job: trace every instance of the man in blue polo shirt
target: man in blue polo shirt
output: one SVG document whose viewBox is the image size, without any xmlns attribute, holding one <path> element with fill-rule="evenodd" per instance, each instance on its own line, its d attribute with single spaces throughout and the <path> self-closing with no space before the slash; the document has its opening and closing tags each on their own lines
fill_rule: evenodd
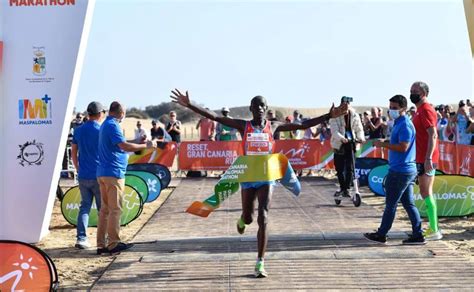
<svg viewBox="0 0 474 292">
<path fill-rule="evenodd" d="M 368 240 L 385 244 L 387 235 L 392 226 L 395 217 L 398 201 L 402 201 L 401 202 L 408 215 L 412 225 L 412 235 L 401 243 L 405 244 L 418 245 L 425 244 L 425 240 L 423 236 L 421 227 L 422 223 L 418 210 L 414 204 L 413 189 L 414 180 L 417 175 L 417 171 L 415 161 L 416 150 L 415 137 L 416 135 L 414 126 L 410 119 L 406 116 L 407 105 L 407 101 L 405 97 L 401 95 L 396 95 L 390 99 L 390 106 L 389 115 L 394 121 L 390 142 L 378 140 L 374 142 L 374 146 L 379 147 L 386 147 L 389 151 L 389 172 L 386 178 L 385 186 L 386 192 L 386 206 L 383 215 L 381 224 L 377 232 L 363 234 Z"/>
<path fill-rule="evenodd" d="M 101 126 L 99 136 L 99 164 L 97 168 L 97 178 L 99 183 L 101 196 L 101 206 L 97 231 L 97 254 L 107 253 L 116 254 L 128 249 L 134 244 L 127 244 L 120 241 L 120 220 L 122 209 L 122 203 L 125 186 L 125 174 L 128 161 L 128 156 L 127 152 L 133 152 L 156 147 L 156 142 L 148 141 L 144 144 L 138 144 L 126 141 L 119 123 L 125 118 L 125 108 L 118 102 L 114 101 L 110 106 L 109 115 Z M 108 238 L 108 242 L 106 245 L 106 238 Z"/>
<path fill-rule="evenodd" d="M 87 237 L 87 229 L 89 221 L 89 215 L 94 197 L 98 211 L 101 203 L 99 185 L 97 181 L 97 175 L 99 134 L 100 124 L 105 116 L 105 111 L 102 105 L 98 102 L 92 102 L 87 106 L 87 111 L 89 118 L 87 122 L 81 126 L 77 127 L 74 132 L 71 151 L 73 163 L 78 173 L 79 187 L 81 195 L 81 203 L 77 220 L 77 239 L 75 247 L 81 249 L 85 249 L 91 247 Z"/>
</svg>

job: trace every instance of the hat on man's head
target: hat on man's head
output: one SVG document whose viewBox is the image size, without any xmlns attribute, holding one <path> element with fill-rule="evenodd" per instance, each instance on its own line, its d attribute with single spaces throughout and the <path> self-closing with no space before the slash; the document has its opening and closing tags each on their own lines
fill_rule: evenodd
<svg viewBox="0 0 474 292">
<path fill-rule="evenodd" d="M 94 102 L 96 101 L 89 103 L 88 107 L 87 108 L 87 112 L 89 115 L 93 115 L 97 114 L 101 112 L 105 112 L 105 110 L 103 106 L 100 102 Z"/>
<path fill-rule="evenodd" d="M 223 107 L 221 110 L 221 112 L 230 112 L 229 108 L 227 107 Z"/>
</svg>

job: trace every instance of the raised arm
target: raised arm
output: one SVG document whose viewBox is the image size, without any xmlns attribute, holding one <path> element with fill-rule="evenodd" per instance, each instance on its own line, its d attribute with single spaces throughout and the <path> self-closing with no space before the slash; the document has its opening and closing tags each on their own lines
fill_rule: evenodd
<svg viewBox="0 0 474 292">
<path fill-rule="evenodd" d="M 173 102 L 177 103 L 199 114 L 212 120 L 216 121 L 225 125 L 236 129 L 242 133 L 245 131 L 245 121 L 243 120 L 217 116 L 214 112 L 206 109 L 202 107 L 191 102 L 189 95 L 187 90 L 185 95 L 181 93 L 178 89 L 170 91 L 173 93 L 170 96 Z"/>
<path fill-rule="evenodd" d="M 277 131 L 289 131 L 301 129 L 306 129 L 320 124 L 325 121 L 330 120 L 328 119 L 338 117 L 347 113 L 348 109 L 347 103 L 338 107 L 334 107 L 334 103 L 328 113 L 321 116 L 304 121 L 302 124 L 288 123 L 279 125 L 276 130 Z"/>
</svg>

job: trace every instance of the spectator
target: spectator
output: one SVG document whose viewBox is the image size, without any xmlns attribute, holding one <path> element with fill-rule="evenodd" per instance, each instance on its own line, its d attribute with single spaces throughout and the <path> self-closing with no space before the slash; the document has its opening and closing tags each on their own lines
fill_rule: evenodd
<svg viewBox="0 0 474 292">
<path fill-rule="evenodd" d="M 412 234 L 408 239 L 403 240 L 403 244 L 424 244 L 426 243 L 422 233 L 422 222 L 418 210 L 414 204 L 413 191 L 413 182 L 416 176 L 417 171 L 415 161 L 415 130 L 413 124 L 405 114 L 407 106 L 407 101 L 405 97 L 400 95 L 396 95 L 390 99 L 390 109 L 389 114 L 395 122 L 390 142 L 376 140 L 373 144 L 377 147 L 383 147 L 389 149 L 389 172 L 386 178 L 386 204 L 381 223 L 376 233 L 365 233 L 364 236 L 369 240 L 385 244 L 387 234 L 391 228 L 395 217 L 398 202 L 400 200 L 409 217 L 412 225 Z"/>
<path fill-rule="evenodd" d="M 114 101 L 110 106 L 109 114 L 100 129 L 98 154 L 99 162 L 97 169 L 97 175 L 100 188 L 101 198 L 101 208 L 99 214 L 99 220 L 97 230 L 97 254 L 108 253 L 112 255 L 128 249 L 134 245 L 121 242 L 120 237 L 120 221 L 122 209 L 123 194 L 125 187 L 125 174 L 128 161 L 128 156 L 127 152 L 136 152 L 148 148 L 152 148 L 156 147 L 156 142 L 148 141 L 144 144 L 137 144 L 126 141 L 119 123 L 125 118 L 125 108 L 118 102 Z M 108 238 L 108 243 L 106 246 L 106 238 Z"/>
<path fill-rule="evenodd" d="M 73 136 L 71 153 L 74 166 L 78 173 L 78 180 L 81 198 L 81 202 L 77 219 L 76 234 L 77 241 L 75 247 L 79 249 L 86 249 L 91 247 L 87 235 L 87 229 L 89 221 L 89 214 L 94 198 L 96 203 L 97 210 L 100 211 L 101 201 L 99 185 L 97 179 L 98 153 L 100 124 L 105 116 L 105 111 L 102 105 L 98 102 L 91 102 L 86 109 L 89 116 L 88 121 L 81 126 L 76 128 Z"/>
<path fill-rule="evenodd" d="M 181 142 L 181 135 L 180 137 L 181 131 L 181 123 L 178 119 L 177 121 L 177 116 L 175 111 L 171 111 L 169 114 L 170 120 L 167 125 L 166 127 L 166 131 L 168 132 L 172 139 L 172 141 L 179 143 Z"/>
<path fill-rule="evenodd" d="M 150 129 L 151 139 L 152 140 L 154 140 L 162 142 L 167 142 L 172 140 L 171 136 L 167 133 L 162 124 L 158 125 L 157 121 L 156 120 L 152 120 L 152 128 Z"/>
<path fill-rule="evenodd" d="M 369 137 L 369 132 L 370 128 L 368 124 L 369 119 L 371 118 L 371 114 L 368 110 L 363 113 L 363 118 L 361 119 L 364 129 L 364 135 L 367 140 Z"/>
<path fill-rule="evenodd" d="M 368 128 L 369 134 L 369 139 L 379 139 L 383 137 L 383 132 L 382 134 L 383 129 L 382 125 L 383 125 L 381 117 L 379 115 L 379 110 L 376 106 L 371 109 L 371 113 L 372 117 L 365 120 L 365 122 Z"/>
<path fill-rule="evenodd" d="M 351 183 L 354 179 L 355 159 L 356 144 L 360 143 L 365 141 L 363 127 L 359 116 L 350 105 L 352 101 L 352 97 L 343 96 L 341 99 L 341 106 L 347 105 L 349 109 L 348 113 L 342 116 L 335 118 L 331 118 L 329 121 L 332 131 L 331 142 L 331 146 L 334 152 L 334 164 L 336 169 L 340 190 L 334 195 L 336 196 L 350 197 L 349 191 Z"/>
<path fill-rule="evenodd" d="M 439 116 L 437 125 L 438 139 L 441 141 L 449 141 L 448 137 L 450 136 L 450 128 L 449 113 L 446 112 L 446 107 L 442 105 L 441 104 L 438 108 Z"/>
<path fill-rule="evenodd" d="M 471 141 L 471 134 L 467 132 L 468 124 L 470 120 L 469 111 L 469 110 L 464 100 L 459 101 L 459 106 L 455 121 L 456 125 L 456 142 L 459 144 L 466 145 L 470 145 Z"/>
<path fill-rule="evenodd" d="M 83 119 L 84 118 L 82 113 L 78 113 L 77 112 L 76 117 L 71 123 L 70 129 L 72 130 L 71 133 L 72 135 L 73 133 L 73 131 L 78 127 L 82 126 L 84 122 Z"/>
<path fill-rule="evenodd" d="M 210 120 L 209 118 L 203 117 L 198 122 L 196 126 L 196 130 L 200 129 L 200 141 L 214 141 L 215 130 L 216 126 L 214 121 Z M 206 108 L 207 111 L 210 108 Z"/>
<path fill-rule="evenodd" d="M 438 221 L 436 201 L 433 197 L 433 185 L 435 172 L 439 157 L 439 152 L 437 144 L 437 116 L 435 111 L 432 106 L 428 103 L 427 97 L 429 93 L 429 88 L 427 84 L 419 81 L 414 83 L 410 90 L 410 100 L 416 105 L 417 109 L 413 119 L 413 123 L 416 130 L 416 160 L 418 172 L 418 180 L 420 189 L 420 193 L 426 205 L 426 210 L 429 220 L 429 224 L 430 228 L 425 231 L 424 236 L 427 240 L 439 240 L 443 237 L 438 227 Z"/>
<path fill-rule="evenodd" d="M 416 107 L 412 106 L 409 108 L 408 114 L 411 120 L 412 118 L 412 121 L 416 113 Z"/>
<path fill-rule="evenodd" d="M 216 132 L 216 140 L 221 141 L 234 141 L 238 140 L 237 137 L 237 130 L 221 123 L 217 123 Z M 223 107 L 221 111 L 223 117 L 231 118 L 233 118 L 229 115 L 230 111 L 228 107 Z"/>
<path fill-rule="evenodd" d="M 293 115 L 292 122 L 298 124 L 302 124 L 302 115 L 298 110 L 294 110 Z M 298 130 L 294 130 L 296 131 L 292 131 L 290 137 L 292 139 L 297 140 L 302 138 L 302 131 Z"/>
<path fill-rule="evenodd" d="M 137 121 L 137 125 L 136 123 L 137 129 L 135 129 L 134 139 L 137 141 L 146 140 L 147 136 L 145 131 L 142 127 L 142 125 L 140 121 Z"/>
<path fill-rule="evenodd" d="M 324 121 L 317 130 L 316 133 L 316 138 L 319 134 L 319 138 L 321 142 L 323 142 L 331 139 L 331 130 L 330 130 L 328 122 Z"/>
<path fill-rule="evenodd" d="M 289 140 L 293 139 L 294 136 L 292 131 L 281 131 L 280 134 L 280 139 L 283 140 Z M 292 122 L 293 117 L 292 116 L 289 116 L 285 117 L 285 123 L 287 124 L 291 124 Z"/>
<path fill-rule="evenodd" d="M 268 121 L 270 121 L 272 128 L 272 129 L 278 127 L 276 126 L 280 124 L 280 122 L 276 117 L 274 110 L 270 109 L 268 109 L 266 117 Z M 281 138 L 280 132 L 275 131 L 273 136 L 274 140 L 280 140 Z"/>
</svg>

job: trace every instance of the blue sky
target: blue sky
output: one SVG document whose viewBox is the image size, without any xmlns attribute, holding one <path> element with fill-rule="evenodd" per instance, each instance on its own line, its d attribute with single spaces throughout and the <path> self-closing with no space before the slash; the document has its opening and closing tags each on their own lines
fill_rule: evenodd
<svg viewBox="0 0 474 292">
<path fill-rule="evenodd" d="M 442 1 L 197 1 L 125 1 L 97 0 L 76 105 L 77 110 L 83 110 L 91 100 L 98 100 L 107 105 L 114 100 L 122 101 L 127 107 L 140 107 L 169 101 L 169 93 L 172 88 L 188 89 L 192 99 L 214 109 L 224 106 L 246 106 L 254 95 L 264 95 L 271 105 L 303 108 L 324 107 L 346 95 L 353 96 L 355 105 L 387 105 L 388 98 L 399 93 L 408 96 L 411 83 L 419 79 L 427 82 L 431 89 L 430 99 L 435 103 L 453 103 L 472 94 L 472 62 L 462 0 Z"/>
</svg>

